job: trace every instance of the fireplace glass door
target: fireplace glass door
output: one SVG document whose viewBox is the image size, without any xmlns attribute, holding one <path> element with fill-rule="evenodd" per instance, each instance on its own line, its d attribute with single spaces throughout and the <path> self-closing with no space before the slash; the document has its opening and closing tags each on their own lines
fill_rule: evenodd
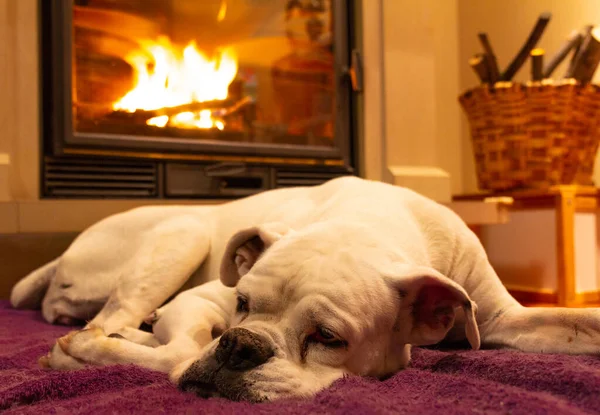
<svg viewBox="0 0 600 415">
<path fill-rule="evenodd" d="M 342 157 L 344 150 L 340 135 L 348 135 L 348 104 L 348 85 L 340 81 L 340 73 L 348 59 L 347 43 L 343 17 L 334 6 L 345 2 L 333 0 L 73 0 L 71 6 L 61 11 L 71 33 L 64 34 L 70 56 L 70 76 L 66 81 L 71 109 L 66 115 L 71 131 L 65 134 L 75 144 L 101 144 L 150 149 L 198 150 L 212 152 L 292 155 L 305 156 Z"/>
</svg>

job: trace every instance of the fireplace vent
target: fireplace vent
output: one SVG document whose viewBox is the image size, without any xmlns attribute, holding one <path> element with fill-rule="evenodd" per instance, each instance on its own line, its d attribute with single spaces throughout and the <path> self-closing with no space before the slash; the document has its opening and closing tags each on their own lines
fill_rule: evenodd
<svg viewBox="0 0 600 415">
<path fill-rule="evenodd" d="M 279 188 L 301 186 L 312 186 L 321 184 L 334 178 L 354 174 L 346 169 L 333 170 L 327 169 L 320 170 L 313 167 L 310 169 L 278 169 L 275 176 L 275 187 Z"/>
<path fill-rule="evenodd" d="M 158 195 L 158 179 L 157 164 L 150 162 L 133 162 L 126 160 L 113 160 L 86 158 L 71 159 L 67 158 L 46 157 L 44 166 L 43 187 L 45 196 L 54 197 L 151 197 Z"/>
</svg>

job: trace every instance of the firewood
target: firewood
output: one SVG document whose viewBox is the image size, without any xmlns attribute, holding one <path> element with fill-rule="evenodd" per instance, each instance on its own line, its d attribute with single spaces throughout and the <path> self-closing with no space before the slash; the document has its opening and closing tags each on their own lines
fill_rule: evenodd
<svg viewBox="0 0 600 415">
<path fill-rule="evenodd" d="M 581 50 L 581 46 L 583 43 L 584 39 L 586 39 L 593 29 L 595 27 L 592 25 L 588 25 L 584 27 L 584 28 L 580 37 L 580 40 L 577 45 L 576 45 L 570 61 L 569 66 L 565 74 L 564 78 L 572 78 L 574 73 L 575 65 L 579 57 Z"/>
<path fill-rule="evenodd" d="M 551 13 L 542 13 L 539 17 L 525 44 L 522 47 L 503 73 L 501 79 L 504 81 L 510 81 L 521 67 L 527 59 L 532 49 L 535 48 L 545 29 L 551 17 Z"/>
<path fill-rule="evenodd" d="M 492 48 L 488 37 L 486 33 L 479 33 L 478 37 L 483 48 L 485 53 L 486 63 L 489 71 L 490 83 L 494 83 L 500 80 L 500 76 L 499 69 L 496 57 Z"/>
<path fill-rule="evenodd" d="M 234 115 L 240 112 L 244 109 L 255 104 L 255 100 L 251 97 L 247 96 L 227 108 L 223 109 L 222 114 L 220 114 L 223 118 Z"/>
<path fill-rule="evenodd" d="M 591 81 L 600 61 L 600 28 L 596 27 L 591 31 L 583 42 L 580 53 L 578 55 L 577 60 L 574 65 L 573 75 L 572 77 L 582 83 L 588 83 Z"/>
<path fill-rule="evenodd" d="M 201 102 L 194 102 L 177 106 L 160 108 L 155 110 L 139 110 L 135 111 L 136 116 L 147 119 L 163 115 L 172 116 L 184 112 L 196 112 L 204 110 L 216 110 L 228 108 L 235 103 L 226 98 L 225 100 L 217 100 Z"/>
<path fill-rule="evenodd" d="M 476 74 L 481 82 L 482 83 L 490 83 L 491 80 L 490 71 L 488 67 L 488 61 L 486 58 L 485 54 L 476 54 L 475 56 L 469 59 L 469 64 Z"/>
<path fill-rule="evenodd" d="M 543 78 L 543 64 L 544 50 L 540 48 L 535 48 L 530 52 L 531 60 L 531 76 L 533 81 L 541 81 Z"/>
<path fill-rule="evenodd" d="M 582 35 L 577 31 L 573 31 L 570 35 L 561 46 L 552 58 L 550 58 L 546 64 L 543 69 L 543 78 L 549 78 L 552 74 L 558 65 L 563 61 L 570 51 L 577 47 L 581 43 Z"/>
<path fill-rule="evenodd" d="M 211 110 L 218 117 L 225 118 L 230 117 L 239 113 L 255 104 L 254 100 L 250 97 L 246 97 L 238 101 L 234 101 L 230 99 L 201 102 L 197 102 L 171 107 L 163 108 L 155 110 L 137 110 L 133 112 L 129 112 L 121 110 L 116 110 L 106 115 L 105 118 L 111 120 L 118 120 L 125 122 L 136 124 L 145 124 L 148 119 L 160 116 L 174 116 L 180 113 L 187 112 L 198 112 L 204 110 Z"/>
</svg>

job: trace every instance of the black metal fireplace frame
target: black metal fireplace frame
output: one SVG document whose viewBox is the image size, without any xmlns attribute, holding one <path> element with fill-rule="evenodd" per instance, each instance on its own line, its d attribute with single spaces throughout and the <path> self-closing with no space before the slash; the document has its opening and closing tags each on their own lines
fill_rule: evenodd
<svg viewBox="0 0 600 415">
<path fill-rule="evenodd" d="M 214 140 L 203 140 L 166 137 L 112 135 L 75 132 L 73 127 L 72 110 L 71 60 L 73 0 L 58 0 L 54 1 L 40 0 L 42 34 L 41 38 L 42 68 L 42 117 L 46 154 L 57 156 L 67 154 L 94 154 L 95 149 L 105 155 L 111 153 L 122 156 L 167 159 L 194 159 L 193 155 L 207 155 L 209 160 L 218 161 L 220 155 L 225 160 L 232 156 L 254 158 L 258 157 L 279 158 L 286 164 L 286 159 L 295 160 L 310 159 L 317 164 L 335 164 L 351 169 L 355 166 L 353 148 L 356 141 L 354 124 L 357 117 L 351 82 L 348 73 L 351 57 L 351 52 L 354 47 L 353 2 L 345 0 L 333 0 L 334 40 L 335 120 L 334 147 L 306 146 L 283 144 L 250 144 L 225 142 Z"/>
</svg>

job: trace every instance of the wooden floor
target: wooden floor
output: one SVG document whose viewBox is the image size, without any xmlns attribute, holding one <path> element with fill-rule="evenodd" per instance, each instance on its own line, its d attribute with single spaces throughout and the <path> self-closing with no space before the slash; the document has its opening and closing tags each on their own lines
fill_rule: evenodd
<svg viewBox="0 0 600 415">
<path fill-rule="evenodd" d="M 77 235 L 76 233 L 45 233 L 41 234 L 0 234 L 0 299 L 8 299 L 10 295 L 10 291 L 13 285 L 21 278 L 26 275 L 31 271 L 57 257 L 67 248 Z"/>
</svg>

